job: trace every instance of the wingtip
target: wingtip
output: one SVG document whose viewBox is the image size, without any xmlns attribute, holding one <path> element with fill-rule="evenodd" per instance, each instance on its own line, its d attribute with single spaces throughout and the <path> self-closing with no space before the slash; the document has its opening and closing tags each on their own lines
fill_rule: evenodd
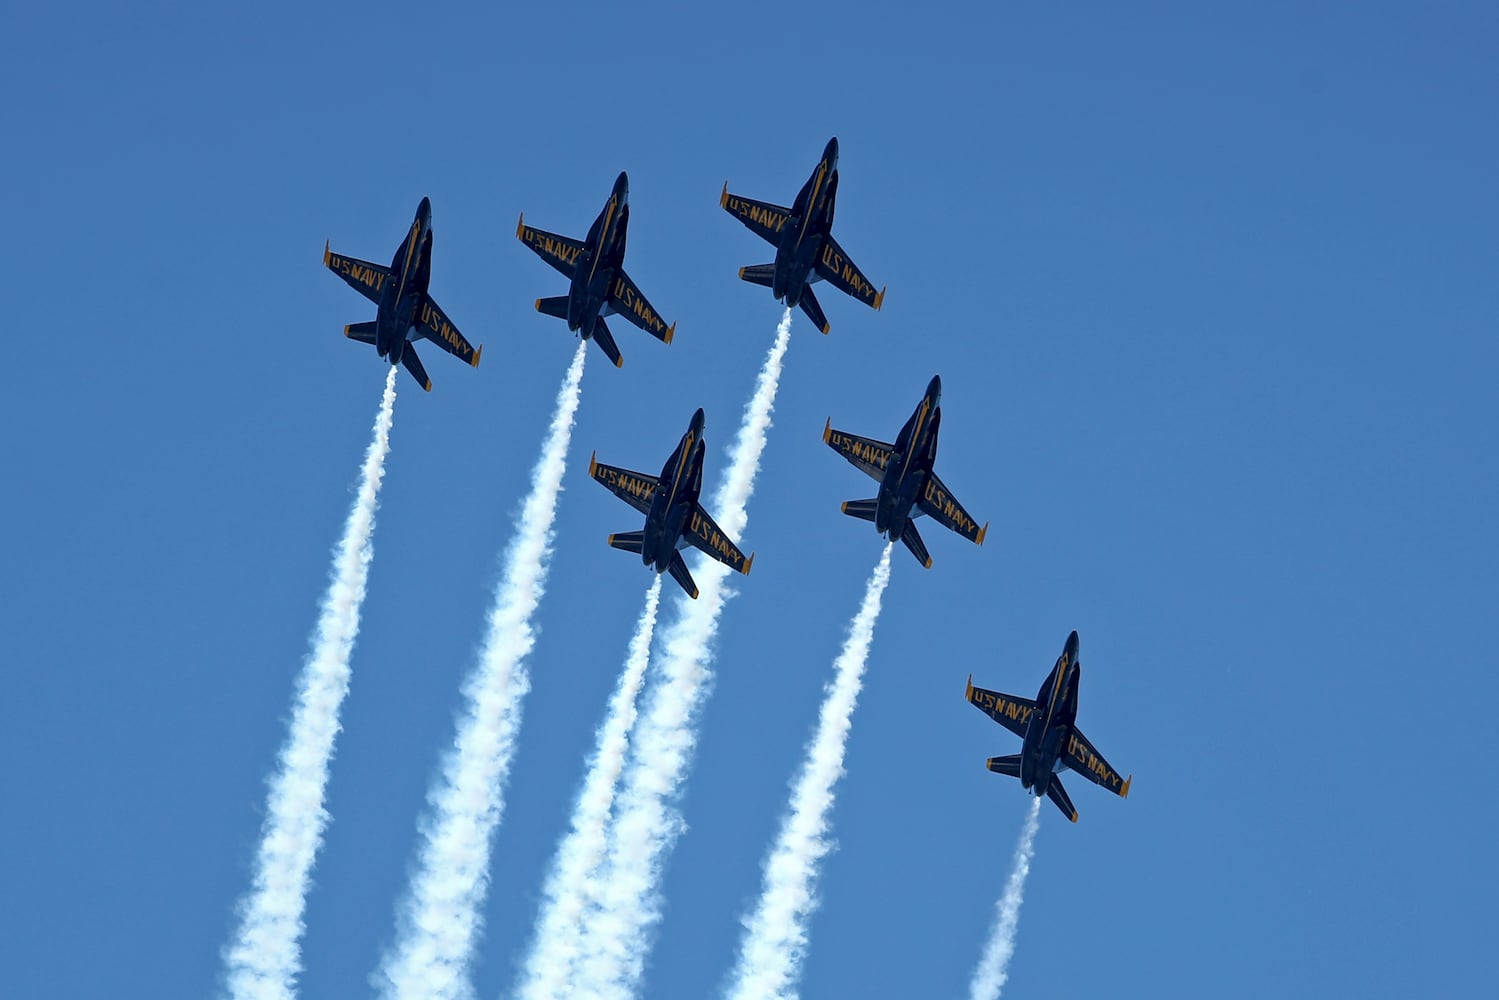
<svg viewBox="0 0 1499 1000">
<path fill-rule="evenodd" d="M 738 277 L 742 280 L 744 277 L 744 275 L 746 268 L 741 266 L 738 270 Z"/>
<path fill-rule="evenodd" d="M 590 477 L 595 477 L 597 467 L 596 456 L 596 451 L 591 453 L 590 459 L 589 472 Z"/>
<path fill-rule="evenodd" d="M 537 298 L 534 303 L 534 307 L 538 312 L 541 311 L 541 304 L 542 300 L 541 298 Z"/>
<path fill-rule="evenodd" d="M 989 525 L 987 521 L 979 532 L 975 541 L 981 547 L 984 543 Z"/>
<path fill-rule="evenodd" d="M 887 286 L 881 288 L 881 290 L 876 296 L 872 307 L 877 311 L 881 310 L 887 289 Z"/>
<path fill-rule="evenodd" d="M 846 514 L 847 514 L 848 501 L 845 501 L 840 504 L 840 512 Z"/>
<path fill-rule="evenodd" d="M 479 367 L 483 350 L 483 345 L 481 344 L 475 351 L 470 365 L 474 368 Z"/>
<path fill-rule="evenodd" d="M 432 382 L 428 378 L 423 385 L 424 391 L 429 392 L 432 390 Z"/>
<path fill-rule="evenodd" d="M 524 239 L 524 217 L 522 212 L 518 218 L 518 221 L 516 233 L 518 239 Z"/>
<path fill-rule="evenodd" d="M 824 323 L 819 331 L 824 335 L 828 335 L 830 332 L 830 324 Z"/>
<path fill-rule="evenodd" d="M 323 261 L 326 267 L 330 264 L 331 258 L 330 242 L 325 239 L 325 247 L 323 257 Z"/>
<path fill-rule="evenodd" d="M 755 557 L 755 553 L 752 552 L 749 557 L 745 560 L 741 573 L 747 577 L 750 573 Z"/>
<path fill-rule="evenodd" d="M 664 337 L 664 343 L 670 345 L 674 337 L 676 326 L 675 322 L 671 324 Z"/>
<path fill-rule="evenodd" d="M 971 702 L 973 691 L 972 676 L 970 672 L 967 678 L 965 694 L 965 699 Z"/>
<path fill-rule="evenodd" d="M 1128 798 L 1132 781 L 1132 775 L 1125 780 L 1120 794 L 1122 798 Z"/>
<path fill-rule="evenodd" d="M 831 435 L 830 417 L 826 419 L 823 435 L 823 441 L 829 444 Z"/>
<path fill-rule="evenodd" d="M 695 585 L 688 593 L 693 600 L 697 600 L 699 597 L 699 590 Z"/>
<path fill-rule="evenodd" d="M 727 181 L 725 181 L 721 192 L 720 203 L 721 207 L 727 208 L 728 195 L 727 192 Z"/>
<path fill-rule="evenodd" d="M 933 562 L 932 558 L 929 555 L 923 564 L 924 568 L 928 569 L 932 568 Z"/>
<path fill-rule="evenodd" d="M 1071 822 L 1075 824 L 1078 820 L 1078 814 L 1076 810 L 1074 810 L 1069 817 Z"/>
<path fill-rule="evenodd" d="M 351 336 L 350 332 L 352 324 L 347 324 L 343 329 L 344 336 L 349 339 Z"/>
<path fill-rule="evenodd" d="M 622 368 L 623 364 L 623 357 L 621 356 L 614 361 L 614 365 L 617 369 Z"/>
</svg>

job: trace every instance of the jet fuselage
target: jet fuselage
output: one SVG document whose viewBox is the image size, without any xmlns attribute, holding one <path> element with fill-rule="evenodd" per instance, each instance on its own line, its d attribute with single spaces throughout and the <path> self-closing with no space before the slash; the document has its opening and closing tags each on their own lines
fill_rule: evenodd
<svg viewBox="0 0 1499 1000">
<path fill-rule="evenodd" d="M 875 524 L 878 531 L 893 541 L 900 539 L 912 510 L 934 466 L 939 432 L 941 384 L 939 376 L 933 376 L 923 398 L 900 432 L 881 481 L 877 502 Z"/>
<path fill-rule="evenodd" d="M 416 312 L 429 288 L 432 244 L 430 200 L 424 196 L 418 208 L 413 223 L 396 252 L 391 265 L 391 274 L 384 284 L 377 307 L 375 345 L 380 356 L 394 365 L 400 362 L 405 344 L 416 322 Z"/>
<path fill-rule="evenodd" d="M 1039 797 L 1047 793 L 1052 774 L 1057 770 L 1060 756 L 1075 723 L 1077 713 L 1080 673 L 1078 632 L 1073 631 L 1069 636 L 1062 654 L 1039 690 L 1036 700 L 1037 706 L 1028 724 L 1021 753 L 1020 778 L 1023 786 Z"/>
<path fill-rule="evenodd" d="M 658 573 L 666 571 L 675 552 L 687 544 L 682 536 L 686 519 L 696 506 L 701 490 L 705 445 L 703 439 L 705 417 L 703 409 L 699 408 L 694 415 L 689 428 L 665 464 L 647 516 L 641 553 L 643 562 L 654 567 Z"/>
<path fill-rule="evenodd" d="M 772 288 L 775 297 L 789 305 L 799 303 L 803 289 L 811 278 L 815 264 L 833 224 L 838 176 L 837 169 L 838 143 L 835 137 L 827 144 L 821 160 L 797 196 L 777 247 Z"/>
<path fill-rule="evenodd" d="M 595 321 L 608 301 L 609 290 L 623 261 L 626 246 L 628 219 L 628 180 L 626 172 L 620 172 L 604 208 L 589 229 L 583 250 L 579 255 L 569 290 L 567 322 L 570 330 L 591 336 Z"/>
</svg>

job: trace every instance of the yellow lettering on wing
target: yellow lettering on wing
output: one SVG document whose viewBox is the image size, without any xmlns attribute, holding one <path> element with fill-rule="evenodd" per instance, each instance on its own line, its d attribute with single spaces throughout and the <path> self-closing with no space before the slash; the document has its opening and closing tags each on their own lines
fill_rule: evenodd
<svg viewBox="0 0 1499 1000">
<path fill-rule="evenodd" d="M 1034 706 L 1027 705 L 1004 697 L 997 693 L 975 688 L 972 697 L 973 702 L 985 712 L 997 720 L 1009 719 L 1022 724 L 1027 724 L 1034 710 Z"/>
<path fill-rule="evenodd" d="M 720 555 L 731 567 L 739 569 L 745 558 L 730 539 L 719 531 L 709 520 L 695 510 L 691 514 L 689 527 L 692 534 L 704 542 L 711 551 Z"/>
<path fill-rule="evenodd" d="M 833 447 L 853 459 L 882 470 L 886 467 L 890 457 L 890 453 L 863 440 L 841 432 L 831 431 L 827 440 Z"/>
<path fill-rule="evenodd" d="M 859 272 L 852 263 L 836 251 L 833 244 L 824 244 L 821 259 L 822 263 L 829 274 L 843 283 L 850 292 L 860 299 L 867 300 L 874 296 L 874 288 Z"/>
<path fill-rule="evenodd" d="M 726 209 L 740 217 L 745 218 L 770 231 L 779 233 L 787 222 L 787 216 L 756 203 L 731 195 L 724 202 Z"/>
<path fill-rule="evenodd" d="M 582 248 L 525 226 L 521 233 L 522 240 L 543 255 L 569 265 L 575 264 Z"/>
<path fill-rule="evenodd" d="M 1121 779 L 1074 733 L 1069 735 L 1068 755 L 1081 766 L 1081 770 L 1089 772 L 1094 775 L 1099 783 L 1117 790 Z"/>
<path fill-rule="evenodd" d="M 940 488 L 934 480 L 928 478 L 924 490 L 924 498 L 936 514 L 950 523 L 953 529 L 966 536 L 974 534 L 978 526 L 962 509 L 953 498 Z"/>
<path fill-rule="evenodd" d="M 386 277 L 383 272 L 375 268 L 366 266 L 354 260 L 333 254 L 331 259 L 337 272 L 346 279 L 350 279 L 376 291 L 380 290 Z"/>
</svg>

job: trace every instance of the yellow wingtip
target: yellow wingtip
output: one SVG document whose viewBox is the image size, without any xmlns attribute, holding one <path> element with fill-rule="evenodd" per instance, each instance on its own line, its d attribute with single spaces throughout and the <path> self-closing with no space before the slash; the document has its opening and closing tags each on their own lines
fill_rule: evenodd
<svg viewBox="0 0 1499 1000">
<path fill-rule="evenodd" d="M 738 278 L 743 279 L 746 268 L 741 266 L 738 270 Z"/>
<path fill-rule="evenodd" d="M 470 365 L 474 368 L 479 367 L 483 350 L 483 345 L 481 344 L 475 351 Z"/>
<path fill-rule="evenodd" d="M 720 203 L 721 207 L 727 208 L 728 195 L 727 192 L 727 181 L 725 181 L 721 192 Z"/>
<path fill-rule="evenodd" d="M 345 337 L 348 338 L 351 336 L 350 332 L 352 324 L 348 324 L 350 325 L 345 325 L 343 332 Z"/>
<path fill-rule="evenodd" d="M 1072 823 L 1076 823 L 1078 820 L 1078 814 L 1076 810 L 1071 813 L 1070 820 Z"/>
<path fill-rule="evenodd" d="M 830 416 L 826 421 L 823 436 L 823 441 L 827 444 L 830 440 L 831 435 L 830 420 Z"/>
<path fill-rule="evenodd" d="M 846 514 L 847 512 L 848 502 L 846 501 L 840 504 L 840 511 Z"/>
<path fill-rule="evenodd" d="M 825 335 L 830 334 L 830 324 L 825 323 L 822 327 L 820 332 Z"/>
<path fill-rule="evenodd" d="M 1126 779 L 1121 790 L 1120 794 L 1122 798 L 1128 798 L 1129 793 L 1132 780 L 1132 775 Z"/>
<path fill-rule="evenodd" d="M 524 239 L 524 223 L 523 221 L 524 217 L 522 211 L 518 219 L 516 234 L 518 239 Z"/>
<path fill-rule="evenodd" d="M 596 451 L 591 453 L 590 459 L 589 472 L 590 477 L 594 476 L 597 468 L 596 455 Z"/>
<path fill-rule="evenodd" d="M 534 303 L 535 311 L 541 311 L 541 298 L 537 298 Z"/>
<path fill-rule="evenodd" d="M 873 308 L 877 311 L 881 310 L 887 288 L 887 286 L 882 288 L 875 298 L 873 305 Z"/>
<path fill-rule="evenodd" d="M 756 555 L 752 552 L 745 562 L 741 571 L 743 575 L 747 576 L 749 575 Z"/>
<path fill-rule="evenodd" d="M 430 392 L 432 388 L 432 384 L 429 378 L 423 385 L 424 391 Z"/>
<path fill-rule="evenodd" d="M 623 358 L 621 355 L 614 363 L 616 368 L 622 368 L 623 364 Z"/>
<path fill-rule="evenodd" d="M 614 542 L 615 535 L 612 532 L 608 537 L 607 544 L 612 547 Z"/>
<path fill-rule="evenodd" d="M 664 337 L 664 344 L 671 345 L 676 327 L 676 323 L 674 322 L 667 331 Z"/>
<path fill-rule="evenodd" d="M 932 559 L 929 555 L 923 564 L 925 569 L 930 569 L 934 563 Z"/>
<path fill-rule="evenodd" d="M 967 679 L 965 694 L 965 699 L 971 702 L 974 688 L 972 682 L 972 677 L 970 672 Z"/>
<path fill-rule="evenodd" d="M 989 525 L 987 521 L 978 534 L 976 540 L 976 545 L 983 546 Z"/>
<path fill-rule="evenodd" d="M 331 253 L 329 241 L 325 240 L 325 248 L 323 258 L 324 265 L 329 266 L 331 259 Z"/>
</svg>

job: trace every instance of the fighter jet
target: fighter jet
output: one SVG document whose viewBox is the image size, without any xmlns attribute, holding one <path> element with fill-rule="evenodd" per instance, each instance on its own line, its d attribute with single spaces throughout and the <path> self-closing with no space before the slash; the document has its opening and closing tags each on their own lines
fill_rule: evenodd
<svg viewBox="0 0 1499 1000">
<path fill-rule="evenodd" d="M 1037 796 L 1048 795 L 1070 821 L 1077 822 L 1078 815 L 1057 774 L 1067 768 L 1127 799 L 1133 777 L 1121 778 L 1076 727 L 1080 672 L 1078 632 L 1070 633 L 1063 652 L 1040 689 L 1036 701 L 975 687 L 970 674 L 967 684 L 967 700 L 1025 741 L 1020 754 L 987 759 L 987 768 L 993 772 L 1018 777 L 1025 788 Z"/>
<path fill-rule="evenodd" d="M 721 196 L 721 206 L 739 219 L 744 225 L 778 249 L 774 263 L 739 268 L 740 279 L 771 288 L 775 298 L 788 306 L 799 305 L 820 331 L 826 335 L 830 328 L 810 285 L 822 279 L 877 310 L 881 309 L 886 289 L 876 290 L 831 235 L 838 181 L 838 143 L 836 137 L 828 142 L 821 159 L 790 209 L 728 193 L 726 181 Z"/>
<path fill-rule="evenodd" d="M 668 571 L 688 595 L 695 599 L 700 595 L 679 550 L 689 543 L 733 569 L 748 575 L 755 556 L 745 557 L 699 503 L 705 447 L 703 439 L 704 412 L 700 407 L 692 418 L 690 426 L 666 462 L 659 477 L 605 465 L 590 457 L 589 475 L 646 516 L 644 531 L 610 534 L 608 545 L 641 555 L 643 563 L 659 572 Z"/>
<path fill-rule="evenodd" d="M 824 429 L 823 440 L 856 467 L 881 483 L 877 498 L 843 502 L 841 510 L 849 516 L 874 522 L 878 532 L 892 541 L 901 540 L 924 567 L 930 568 L 932 561 L 913 521 L 924 513 L 976 544 L 983 545 L 988 524 L 980 528 L 933 471 L 940 423 L 941 377 L 934 376 L 917 408 L 901 430 L 894 445 L 832 429 L 829 420 Z"/>
<path fill-rule="evenodd" d="M 348 325 L 343 329 L 347 338 L 375 346 L 380 357 L 394 364 L 401 363 L 427 392 L 432 385 L 417 355 L 413 342 L 424 337 L 472 366 L 478 367 L 482 352 L 467 341 L 428 294 L 433 239 L 429 198 L 422 198 L 414 220 L 388 267 L 331 252 L 326 242 L 323 263 L 378 307 L 375 321 Z"/>
<path fill-rule="evenodd" d="M 584 242 L 525 226 L 523 213 L 517 227 L 517 237 L 553 267 L 571 281 L 568 295 L 537 299 L 535 305 L 539 312 L 566 320 L 569 329 L 595 341 L 616 367 L 622 366 L 622 356 L 602 317 L 617 314 L 669 345 L 674 337 L 675 323 L 668 326 L 623 269 L 629 214 L 627 173 L 621 172 L 601 213 L 592 224 Z"/>
</svg>

